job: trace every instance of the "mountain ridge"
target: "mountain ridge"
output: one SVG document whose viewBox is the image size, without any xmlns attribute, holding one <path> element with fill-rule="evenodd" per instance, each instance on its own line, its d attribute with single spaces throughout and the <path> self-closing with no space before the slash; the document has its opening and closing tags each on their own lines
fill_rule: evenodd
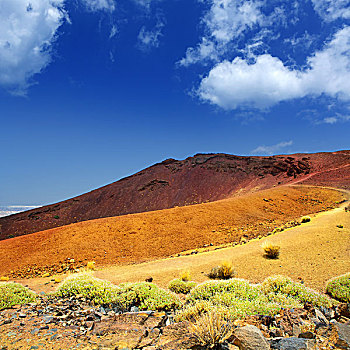
<svg viewBox="0 0 350 350">
<path fill-rule="evenodd" d="M 70 199 L 31 210 L 0 218 L 0 240 L 31 233 L 78 222 L 100 218 L 117 216 L 214 201 L 294 182 L 300 182 L 307 178 L 309 184 L 313 184 L 311 175 L 342 168 L 342 174 L 335 176 L 338 181 L 325 179 L 319 180 L 324 185 L 350 186 L 349 172 L 350 168 L 345 166 L 350 163 L 350 151 L 344 150 L 336 152 L 302 153 L 287 155 L 265 156 L 240 156 L 221 153 L 199 153 L 183 160 L 167 159 L 117 181 Z"/>
</svg>

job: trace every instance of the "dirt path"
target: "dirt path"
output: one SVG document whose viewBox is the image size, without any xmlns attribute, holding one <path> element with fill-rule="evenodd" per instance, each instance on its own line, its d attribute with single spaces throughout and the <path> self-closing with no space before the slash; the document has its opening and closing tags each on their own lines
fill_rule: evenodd
<svg viewBox="0 0 350 350">
<path fill-rule="evenodd" d="M 334 171 L 345 168 L 350 166 L 350 164 L 345 164 L 345 165 L 329 169 L 322 171 L 315 172 L 308 175 L 308 176 L 301 178 L 303 179 L 296 180 L 288 184 L 290 185 L 294 185 L 305 181 L 315 176 L 316 175 L 323 174 L 329 172 Z M 331 188 L 329 187 L 328 187 L 326 188 Z"/>
</svg>

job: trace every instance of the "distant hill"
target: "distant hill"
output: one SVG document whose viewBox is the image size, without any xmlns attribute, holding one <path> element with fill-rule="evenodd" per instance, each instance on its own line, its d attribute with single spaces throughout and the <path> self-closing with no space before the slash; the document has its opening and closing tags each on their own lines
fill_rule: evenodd
<svg viewBox="0 0 350 350">
<path fill-rule="evenodd" d="M 218 200 L 294 182 L 304 182 L 310 184 L 350 188 L 350 151 L 340 151 L 329 153 L 301 154 L 262 157 L 249 157 L 224 154 L 198 154 L 183 160 L 168 159 L 143 170 L 131 176 L 127 177 L 108 185 L 68 200 L 16 214 L 0 218 L 0 240 L 44 230 L 69 224 L 98 218 L 118 216 L 127 214 L 144 212 Z"/>
</svg>

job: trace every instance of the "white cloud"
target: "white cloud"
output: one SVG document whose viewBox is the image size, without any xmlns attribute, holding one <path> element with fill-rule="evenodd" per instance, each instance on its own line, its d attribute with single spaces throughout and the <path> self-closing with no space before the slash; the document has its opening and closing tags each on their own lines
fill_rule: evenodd
<svg viewBox="0 0 350 350">
<path fill-rule="evenodd" d="M 151 4 L 156 2 L 160 2 L 162 0 L 133 0 L 134 2 L 135 3 L 144 9 L 144 10 L 149 11 L 151 8 Z"/>
<path fill-rule="evenodd" d="M 93 12 L 100 11 L 104 11 L 113 12 L 115 9 L 115 1 L 113 0 L 81 0 L 82 2 L 89 11 Z"/>
<path fill-rule="evenodd" d="M 254 1 L 238 0 L 212 0 L 213 4 L 202 20 L 207 34 L 201 39 L 201 43 L 196 47 L 187 49 L 185 57 L 178 62 L 178 64 L 185 66 L 198 62 L 208 60 L 216 60 L 226 49 L 226 45 L 233 40 L 241 35 L 245 30 L 254 28 L 255 26 L 264 22 L 264 15 L 259 11 L 264 2 L 256 0 Z"/>
<path fill-rule="evenodd" d="M 289 146 L 293 145 L 293 141 L 287 141 L 285 142 L 281 142 L 274 145 L 268 146 L 263 145 L 259 146 L 255 149 L 251 151 L 251 154 L 268 155 L 272 155 L 277 153 L 282 149 Z"/>
<path fill-rule="evenodd" d="M 283 101 L 310 96 L 319 96 L 323 94 L 346 101 L 350 100 L 350 27 L 345 27 L 337 32 L 332 40 L 322 50 L 317 52 L 307 60 L 308 66 L 305 70 L 289 69 L 279 58 L 266 54 L 257 56 L 255 62 L 251 63 L 244 59 L 237 57 L 231 62 L 224 61 L 216 65 L 201 82 L 198 92 L 200 98 L 228 110 L 241 106 L 245 107 L 266 108 Z"/>
<path fill-rule="evenodd" d="M 340 122 L 346 122 L 350 121 L 350 115 L 342 115 L 338 113 L 334 116 L 330 117 L 326 117 L 319 123 L 334 124 Z"/>
<path fill-rule="evenodd" d="M 33 209 L 39 207 L 37 206 L 27 206 L 17 205 L 13 205 L 11 206 L 0 206 L 0 217 L 2 217 L 14 214 L 28 210 Z"/>
<path fill-rule="evenodd" d="M 138 47 L 143 51 L 148 51 L 153 48 L 159 47 L 160 39 L 160 38 L 163 34 L 162 35 L 162 30 L 165 25 L 164 20 L 159 17 L 155 26 L 152 30 L 147 30 L 145 26 L 142 27 L 138 35 Z"/>
<path fill-rule="evenodd" d="M 238 36 L 245 30 L 263 21 L 263 17 L 260 11 L 262 5 L 261 1 L 230 0 L 229 0 L 214 0 L 210 10 L 203 20 L 207 27 L 211 35 L 216 41 L 226 43 Z"/>
<path fill-rule="evenodd" d="M 57 29 L 60 27 L 67 15 L 63 8 L 64 0 L 52 0 L 54 1 L 43 0 L 1 0 L 0 5 L 0 84 L 8 90 L 18 94 L 24 94 L 34 75 L 41 72 L 51 61 L 51 53 L 50 48 L 57 35 Z"/>
<path fill-rule="evenodd" d="M 331 21 L 335 20 L 339 18 L 350 19 L 350 11 L 349 0 L 312 0 L 313 5 L 315 10 L 323 19 L 327 21 Z"/>
<path fill-rule="evenodd" d="M 336 123 L 338 120 L 336 117 L 328 117 L 324 118 L 323 122 L 325 123 L 332 124 Z"/>
<path fill-rule="evenodd" d="M 188 66 L 197 62 L 209 59 L 210 60 L 218 60 L 218 54 L 216 45 L 210 40 L 206 39 L 208 38 L 203 37 L 201 43 L 195 48 L 191 47 L 187 49 L 185 57 L 181 59 L 178 63 L 179 65 L 187 67 Z"/>
<path fill-rule="evenodd" d="M 110 39 L 116 36 L 118 32 L 118 29 L 116 25 L 113 25 L 111 29 L 109 37 Z"/>
</svg>

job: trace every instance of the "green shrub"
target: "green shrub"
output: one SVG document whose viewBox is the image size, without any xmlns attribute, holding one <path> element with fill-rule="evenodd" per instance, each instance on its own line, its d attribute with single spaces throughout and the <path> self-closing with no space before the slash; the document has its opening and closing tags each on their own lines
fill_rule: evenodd
<svg viewBox="0 0 350 350">
<path fill-rule="evenodd" d="M 280 293 L 285 294 L 297 300 L 301 303 L 309 302 L 316 306 L 323 306 L 330 307 L 332 304 L 331 300 L 327 297 L 303 285 L 303 284 L 292 281 L 290 278 L 279 275 L 271 276 L 265 279 L 261 285 L 262 291 L 266 294 L 272 293 L 276 294 Z"/>
<path fill-rule="evenodd" d="M 250 315 L 274 315 L 280 312 L 281 308 L 301 308 L 306 301 L 312 302 L 316 306 L 332 306 L 330 299 L 286 277 L 280 276 L 268 277 L 261 285 L 254 285 L 245 280 L 239 279 L 233 279 L 226 281 L 207 281 L 198 285 L 192 289 L 187 298 L 187 306 L 177 316 L 178 319 L 185 319 L 189 320 L 208 312 L 214 308 L 218 308 L 227 315 L 228 319 L 234 319 L 243 318 Z"/>
<path fill-rule="evenodd" d="M 57 290 L 56 294 L 61 297 L 68 297 L 80 295 L 84 297 L 90 301 L 95 304 L 103 305 L 117 303 L 119 298 L 120 288 L 110 282 L 106 281 L 93 277 L 91 273 L 84 272 L 84 273 L 75 274 L 68 277 L 60 284 Z"/>
<path fill-rule="evenodd" d="M 181 302 L 176 295 L 168 291 L 162 289 L 153 284 L 144 282 L 138 283 L 127 283 L 117 286 L 109 282 L 94 277 L 88 272 L 72 275 L 62 282 L 56 293 L 59 297 L 68 297 L 81 295 L 95 304 L 103 305 L 112 304 L 117 304 L 123 310 L 127 310 L 132 306 L 137 306 L 142 310 L 159 310 L 169 311 L 181 306 Z"/>
<path fill-rule="evenodd" d="M 350 273 L 349 273 L 333 278 L 327 282 L 326 289 L 326 293 L 328 294 L 334 298 L 342 302 L 350 303 Z"/>
<path fill-rule="evenodd" d="M 181 303 L 179 298 L 173 293 L 160 288 L 154 284 L 145 282 L 141 282 L 139 283 L 126 283 L 120 285 L 121 290 L 120 290 L 118 299 L 121 304 L 127 309 L 132 306 L 136 306 L 143 310 L 170 311 L 181 307 Z"/>
<path fill-rule="evenodd" d="M 234 272 L 233 268 L 232 263 L 228 261 L 225 261 L 220 264 L 220 265 L 213 267 L 207 276 L 212 279 L 228 279 L 233 278 L 235 273 Z"/>
<path fill-rule="evenodd" d="M 197 301 L 197 302 L 193 304 L 187 305 L 183 308 L 177 311 L 175 315 L 175 320 L 176 322 L 185 321 L 195 321 L 197 318 L 215 308 L 214 304 L 212 302 L 205 300 L 201 300 L 203 301 Z"/>
<path fill-rule="evenodd" d="M 35 302 L 37 297 L 36 293 L 25 287 L 20 284 L 12 282 L 0 282 L 0 310 L 19 304 L 23 304 Z"/>
<path fill-rule="evenodd" d="M 227 281 L 207 281 L 200 284 L 193 288 L 187 298 L 188 302 L 194 302 L 198 300 L 210 300 L 217 294 L 221 294 L 227 292 L 231 293 L 238 298 L 245 299 L 254 299 L 259 296 L 260 292 L 259 287 L 252 285 L 247 281 L 242 279 L 235 278 Z"/>
<path fill-rule="evenodd" d="M 175 279 L 169 282 L 168 289 L 177 294 L 187 294 L 196 286 L 196 282 L 190 281 L 186 281 L 179 279 Z"/>
</svg>

